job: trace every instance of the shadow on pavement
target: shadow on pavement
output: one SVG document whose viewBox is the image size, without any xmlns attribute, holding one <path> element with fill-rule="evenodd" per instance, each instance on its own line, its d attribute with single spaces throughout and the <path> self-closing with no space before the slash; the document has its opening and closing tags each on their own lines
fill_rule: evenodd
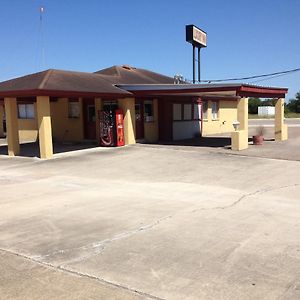
<svg viewBox="0 0 300 300">
<path fill-rule="evenodd" d="M 53 153 L 55 154 L 80 150 L 94 148 L 98 146 L 96 143 L 92 142 L 88 142 L 84 143 L 71 143 L 67 144 L 55 143 L 53 145 Z M 28 157 L 40 157 L 39 146 L 38 142 L 27 142 L 29 143 L 24 143 L 20 144 L 20 155 L 17 156 Z M 7 155 L 8 153 L 7 145 L 3 143 L 1 144 L 0 145 L 0 155 Z"/>
<path fill-rule="evenodd" d="M 231 148 L 231 138 L 229 137 L 209 136 L 211 137 L 200 137 L 191 139 L 174 141 L 168 142 L 159 142 L 160 145 L 187 146 L 205 147 L 220 148 Z"/>
</svg>

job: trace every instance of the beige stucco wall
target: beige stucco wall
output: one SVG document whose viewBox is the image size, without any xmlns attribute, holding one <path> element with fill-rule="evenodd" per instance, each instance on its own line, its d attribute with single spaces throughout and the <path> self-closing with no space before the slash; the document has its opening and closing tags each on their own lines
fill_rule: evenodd
<svg viewBox="0 0 300 300">
<path fill-rule="evenodd" d="M 54 102 L 50 102 L 51 111 L 51 115 L 52 133 L 53 139 L 60 142 L 71 141 L 79 141 L 83 140 L 84 136 L 83 128 L 83 121 L 82 100 L 80 99 L 80 118 L 69 118 L 68 115 L 69 111 L 68 106 L 68 98 L 61 98 Z M 19 137 L 21 142 L 28 141 L 36 141 L 38 136 L 37 111 L 35 103 L 35 119 L 18 119 L 19 133 Z"/>
<path fill-rule="evenodd" d="M 34 119 L 18 119 L 19 136 L 20 142 L 32 141 L 36 141 L 38 136 L 37 114 L 37 107 L 35 102 L 34 107 L 35 115 Z"/>
<path fill-rule="evenodd" d="M 51 102 L 51 107 L 52 129 L 52 133 L 54 140 L 61 142 L 70 141 L 80 141 L 84 139 L 83 112 L 82 105 L 82 101 L 83 100 L 79 99 L 80 105 L 80 118 L 68 118 L 69 111 L 68 104 L 68 98 L 60 98 L 55 102 Z"/>
<path fill-rule="evenodd" d="M 146 142 L 152 143 L 157 142 L 159 137 L 158 120 L 158 101 L 157 99 L 153 99 L 153 116 L 154 120 L 151 122 L 144 122 L 144 138 Z"/>
<path fill-rule="evenodd" d="M 202 135 L 204 136 L 212 134 L 228 133 L 234 131 L 234 129 L 232 123 L 237 120 L 237 103 L 234 101 L 230 101 L 222 100 L 220 101 L 219 102 L 219 110 L 218 119 L 214 120 L 212 120 L 212 101 L 208 101 L 208 110 L 207 119 L 204 119 L 203 122 Z"/>
<path fill-rule="evenodd" d="M 37 126 L 37 122 L 36 118 L 34 119 L 18 119 L 19 134 L 19 138 L 21 142 L 28 141 L 36 141 L 37 139 L 38 133 Z"/>
</svg>

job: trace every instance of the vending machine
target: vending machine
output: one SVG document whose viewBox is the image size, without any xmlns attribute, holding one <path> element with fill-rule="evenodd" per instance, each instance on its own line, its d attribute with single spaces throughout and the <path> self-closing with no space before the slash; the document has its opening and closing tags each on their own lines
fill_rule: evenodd
<svg viewBox="0 0 300 300">
<path fill-rule="evenodd" d="M 100 144 L 101 146 L 110 147 L 116 147 L 123 146 L 125 145 L 124 136 L 124 127 L 123 114 L 122 110 L 118 109 L 116 110 L 104 110 L 99 112 L 100 128 Z"/>
</svg>

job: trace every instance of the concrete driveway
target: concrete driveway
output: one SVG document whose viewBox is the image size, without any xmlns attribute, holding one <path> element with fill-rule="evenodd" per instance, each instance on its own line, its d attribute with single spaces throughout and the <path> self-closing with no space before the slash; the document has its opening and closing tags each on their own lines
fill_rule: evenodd
<svg viewBox="0 0 300 300">
<path fill-rule="evenodd" d="M 67 156 L 49 161 L 0 157 L 0 184 L 1 188 L 0 209 L 0 299 L 213 299 L 300 299 L 300 162 L 230 155 L 221 153 L 210 153 L 204 148 L 153 147 L 139 145 L 104 151 L 97 149 L 73 156 Z"/>
</svg>

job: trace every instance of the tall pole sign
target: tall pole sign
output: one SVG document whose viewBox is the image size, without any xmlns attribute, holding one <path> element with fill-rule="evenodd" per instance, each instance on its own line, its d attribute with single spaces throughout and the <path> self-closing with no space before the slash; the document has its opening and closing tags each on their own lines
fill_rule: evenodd
<svg viewBox="0 0 300 300">
<path fill-rule="evenodd" d="M 201 48 L 206 47 L 207 36 L 206 32 L 202 30 L 194 25 L 186 25 L 186 41 L 192 44 L 193 48 L 193 83 L 195 83 L 196 74 L 195 73 L 195 60 L 196 62 L 195 55 L 195 48 L 197 48 L 198 52 L 198 82 L 200 83 L 201 78 L 200 75 L 200 52 Z"/>
</svg>

